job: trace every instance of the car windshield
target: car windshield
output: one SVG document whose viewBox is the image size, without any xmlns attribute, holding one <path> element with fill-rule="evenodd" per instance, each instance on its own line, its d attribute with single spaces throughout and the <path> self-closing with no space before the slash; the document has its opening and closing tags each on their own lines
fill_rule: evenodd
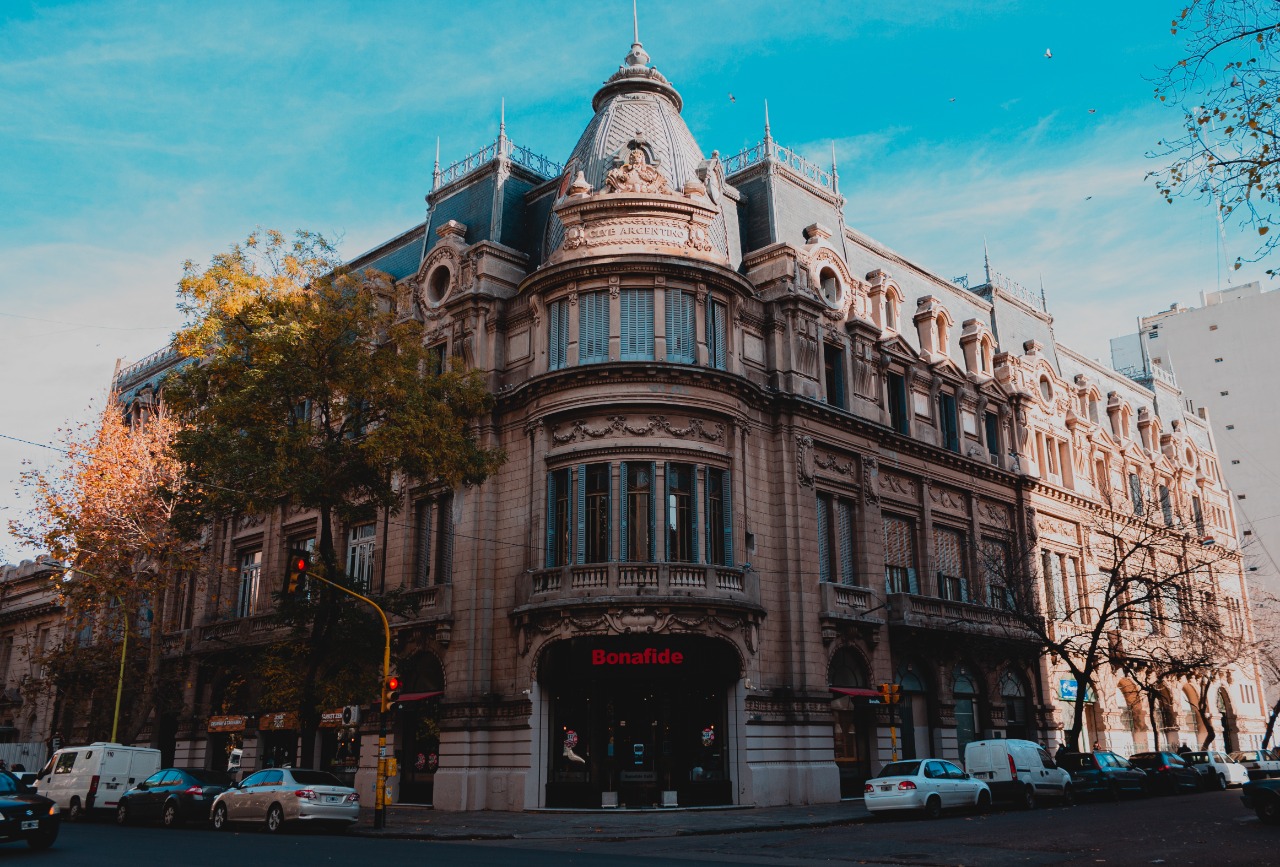
<svg viewBox="0 0 1280 867">
<path fill-rule="evenodd" d="M 918 773 L 921 763 L 918 761 L 901 761 L 897 762 L 892 762 L 884 767 L 877 776 L 882 777 L 905 776 L 914 776 Z"/>
<path fill-rule="evenodd" d="M 346 787 L 341 781 L 330 773 L 320 771 L 295 769 L 290 771 L 295 782 L 304 785 L 320 785 Z"/>
<path fill-rule="evenodd" d="M 13 794 L 27 791 L 26 787 L 15 777 L 7 773 L 0 773 L 0 794 Z"/>
<path fill-rule="evenodd" d="M 1186 762 L 1194 764 L 1199 763 L 1206 763 L 1210 762 L 1210 755 L 1206 752 L 1192 752 L 1184 755 L 1183 757 Z"/>
</svg>

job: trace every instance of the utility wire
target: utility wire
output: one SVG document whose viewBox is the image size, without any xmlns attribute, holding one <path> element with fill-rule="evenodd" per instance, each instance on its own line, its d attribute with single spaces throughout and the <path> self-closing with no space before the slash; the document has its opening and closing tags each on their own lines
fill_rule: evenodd
<svg viewBox="0 0 1280 867">
<path fill-rule="evenodd" d="M 173 329 L 168 326 L 118 326 L 78 323 L 55 319 L 11 313 L 0 311 L 0 316 L 6 317 L 61 325 L 72 326 L 76 328 L 91 328 L 103 330 L 124 331 L 155 331 L 159 330 L 172 331 Z"/>
</svg>

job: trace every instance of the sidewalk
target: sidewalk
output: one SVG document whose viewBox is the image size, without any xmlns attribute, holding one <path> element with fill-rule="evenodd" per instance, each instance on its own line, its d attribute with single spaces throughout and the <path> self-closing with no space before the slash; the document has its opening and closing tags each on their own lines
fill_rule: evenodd
<svg viewBox="0 0 1280 867">
<path fill-rule="evenodd" d="M 870 815 L 860 799 L 838 803 L 802 806 L 672 809 L 566 811 L 544 810 L 521 812 L 478 811 L 474 812 L 445 812 L 423 807 L 395 806 L 388 809 L 386 828 L 375 830 L 372 826 L 372 811 L 365 811 L 359 824 L 350 832 L 356 836 L 445 840 L 527 839 L 591 839 L 613 841 L 636 839 L 814 828 L 866 821 Z"/>
</svg>

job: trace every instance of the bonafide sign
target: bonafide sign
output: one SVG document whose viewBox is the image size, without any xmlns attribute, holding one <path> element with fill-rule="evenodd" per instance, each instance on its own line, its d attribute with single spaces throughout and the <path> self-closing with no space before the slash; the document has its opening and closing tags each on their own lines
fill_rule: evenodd
<svg viewBox="0 0 1280 867">
<path fill-rule="evenodd" d="M 594 649 L 591 653 L 591 661 L 593 666 L 602 666 L 669 665 L 681 665 L 684 660 L 684 654 L 679 651 L 673 651 L 668 648 L 660 650 L 650 647 L 638 652 L 610 652 L 600 649 Z"/>
</svg>

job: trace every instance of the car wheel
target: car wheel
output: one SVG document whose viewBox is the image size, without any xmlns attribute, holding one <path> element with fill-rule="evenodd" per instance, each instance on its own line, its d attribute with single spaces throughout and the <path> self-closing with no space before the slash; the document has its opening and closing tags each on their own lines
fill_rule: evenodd
<svg viewBox="0 0 1280 867">
<path fill-rule="evenodd" d="M 282 807 L 278 804 L 272 804 L 268 809 L 265 821 L 266 830 L 270 833 L 278 833 L 284 829 L 284 817 Z"/>
<path fill-rule="evenodd" d="M 1259 819 L 1264 823 L 1273 825 L 1280 824 L 1280 799 L 1273 797 L 1256 807 L 1256 813 Z"/>
<path fill-rule="evenodd" d="M 1074 806 L 1077 804 L 1076 794 L 1073 787 L 1069 785 L 1064 787 L 1062 797 L 1062 804 L 1069 807 Z"/>
<path fill-rule="evenodd" d="M 215 805 L 211 819 L 214 830 L 225 830 L 228 826 L 228 818 L 226 804 L 220 804 Z"/>
<path fill-rule="evenodd" d="M 1109 797 L 1111 801 L 1118 803 L 1121 799 L 1121 789 L 1119 784 L 1115 782 L 1111 782 L 1109 789 Z"/>
<path fill-rule="evenodd" d="M 988 791 L 984 790 L 979 792 L 976 803 L 976 809 L 978 813 L 985 813 L 989 811 L 991 807 L 991 797 Z"/>
<path fill-rule="evenodd" d="M 129 820 L 129 813 L 127 804 L 123 802 L 120 802 L 117 807 L 115 819 L 117 825 L 124 826 L 128 824 Z"/>
<path fill-rule="evenodd" d="M 1227 782 L 1224 774 L 1219 773 L 1215 775 L 1214 786 L 1215 790 L 1222 791 L 1227 788 Z"/>
<path fill-rule="evenodd" d="M 162 814 L 162 824 L 167 828 L 174 828 L 182 824 L 182 819 L 178 803 L 174 801 L 170 801 L 165 804 Z"/>
<path fill-rule="evenodd" d="M 34 850 L 44 850 L 50 848 L 56 840 L 58 835 L 58 829 L 56 825 L 49 829 L 41 831 L 27 838 L 27 845 Z"/>
<path fill-rule="evenodd" d="M 1036 796 L 1033 786 L 1028 785 L 1024 787 L 1020 802 L 1023 809 L 1028 810 L 1034 810 L 1036 807 Z"/>
<path fill-rule="evenodd" d="M 78 797 L 73 797 L 70 802 L 65 819 L 70 822 L 75 822 L 80 820 L 83 816 L 83 809 L 80 801 Z"/>
<path fill-rule="evenodd" d="M 938 796 L 934 795 L 927 798 L 924 808 L 924 816 L 928 819 L 936 819 L 940 817 L 942 813 L 942 804 L 941 800 Z"/>
</svg>

